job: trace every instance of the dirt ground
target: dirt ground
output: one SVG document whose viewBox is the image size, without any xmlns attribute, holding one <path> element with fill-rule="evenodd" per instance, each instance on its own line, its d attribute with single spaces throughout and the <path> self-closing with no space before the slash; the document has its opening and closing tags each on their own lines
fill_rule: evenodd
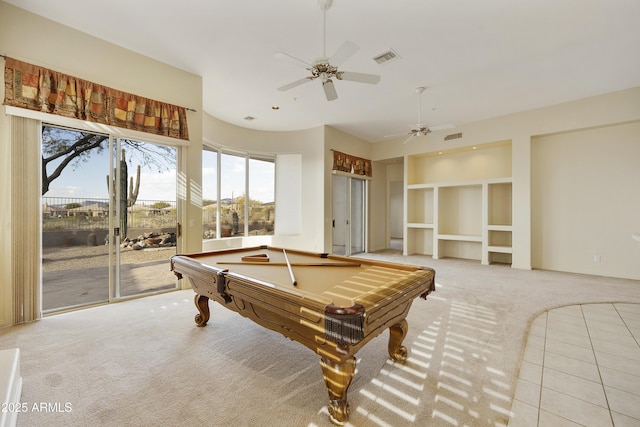
<svg viewBox="0 0 640 427">
<path fill-rule="evenodd" d="M 62 309 L 109 301 L 110 276 L 114 271 L 109 269 L 109 259 L 108 246 L 71 246 L 68 247 L 44 248 L 42 256 L 43 264 L 42 306 L 45 311 Z M 135 250 L 128 248 L 121 250 L 119 297 L 133 296 L 156 291 L 174 289 L 176 285 L 176 278 L 170 268 L 170 257 L 176 253 L 176 247 Z"/>
<path fill-rule="evenodd" d="M 105 245 L 99 246 L 73 246 L 65 247 L 43 248 L 42 260 L 43 272 L 48 272 L 79 269 L 95 267 L 107 266 L 109 262 L 109 247 Z M 151 261 L 166 260 L 169 264 L 169 258 L 176 253 L 176 247 L 168 247 L 164 248 L 154 248 L 139 250 L 134 250 L 130 248 L 121 249 L 121 264 L 134 264 Z"/>
</svg>

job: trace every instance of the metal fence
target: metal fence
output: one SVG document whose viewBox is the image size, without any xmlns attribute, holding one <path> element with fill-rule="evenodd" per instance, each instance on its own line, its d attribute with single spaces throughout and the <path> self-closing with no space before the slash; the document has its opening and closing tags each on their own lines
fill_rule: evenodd
<svg viewBox="0 0 640 427">
<path fill-rule="evenodd" d="M 43 230 L 47 231 L 62 230 L 75 230 L 108 229 L 110 199 L 84 198 L 42 197 L 42 216 Z M 146 228 L 169 227 L 175 226 L 177 221 L 176 210 L 176 201 L 158 200 L 138 200 L 133 206 L 128 208 L 128 226 L 134 228 Z"/>
<path fill-rule="evenodd" d="M 64 231 L 105 230 L 109 229 L 109 215 L 110 203 L 109 199 L 91 198 L 42 197 L 42 217 L 43 231 Z M 155 229 L 176 227 L 177 222 L 176 207 L 176 201 L 158 200 L 138 200 L 134 206 L 128 208 L 128 228 Z M 249 221 L 249 235 L 268 235 L 273 234 L 274 217 L 273 212 L 273 203 L 259 206 L 251 206 Z M 232 214 L 234 210 L 243 211 L 245 206 L 234 206 L 235 210 L 228 206 L 224 205 L 221 211 L 221 227 L 222 237 L 243 234 L 245 220 L 241 214 L 238 218 L 236 228 L 231 232 L 225 231 L 227 226 L 232 229 L 234 223 Z M 216 205 L 203 207 L 203 238 L 215 238 L 217 225 L 216 220 Z"/>
</svg>

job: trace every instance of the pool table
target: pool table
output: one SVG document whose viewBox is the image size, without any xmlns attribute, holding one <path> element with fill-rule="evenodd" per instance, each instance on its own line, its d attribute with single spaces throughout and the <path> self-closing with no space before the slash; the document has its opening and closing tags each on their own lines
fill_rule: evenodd
<svg viewBox="0 0 640 427">
<path fill-rule="evenodd" d="M 198 313 L 194 319 L 198 326 L 205 326 L 210 318 L 208 302 L 211 299 L 269 329 L 279 332 L 311 349 L 319 355 L 321 368 L 329 396 L 328 410 L 333 423 L 342 424 L 348 420 L 349 410 L 347 391 L 355 372 L 357 350 L 387 329 L 391 330 L 388 347 L 389 356 L 396 361 L 405 361 L 408 351 L 402 344 L 408 327 L 405 319 L 415 297 L 425 298 L 435 290 L 435 270 L 425 267 L 419 267 L 264 246 L 174 256 L 171 259 L 171 268 L 178 278 L 187 278 L 195 292 L 195 303 Z"/>
</svg>

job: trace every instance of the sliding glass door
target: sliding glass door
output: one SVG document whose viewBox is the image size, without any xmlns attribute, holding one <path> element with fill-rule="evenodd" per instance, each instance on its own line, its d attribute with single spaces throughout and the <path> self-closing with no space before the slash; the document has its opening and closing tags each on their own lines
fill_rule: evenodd
<svg viewBox="0 0 640 427">
<path fill-rule="evenodd" d="M 42 270 L 43 274 L 42 297 L 43 310 L 47 312 L 81 306 L 107 302 L 123 297 L 176 287 L 176 281 L 168 267 L 170 255 L 175 254 L 177 234 L 176 199 L 176 149 L 138 141 L 118 139 L 106 135 L 52 126 L 42 125 Z"/>
<path fill-rule="evenodd" d="M 366 221 L 367 181 L 362 179 L 355 178 L 339 175 L 333 175 L 333 191 L 332 252 L 337 255 L 350 255 L 366 251 Z"/>
<path fill-rule="evenodd" d="M 112 191 L 115 225 L 118 231 L 115 235 L 114 255 L 115 277 L 112 283 L 112 297 L 117 298 L 176 288 L 177 281 L 169 267 L 170 257 L 175 254 L 178 235 L 177 206 L 176 166 L 177 148 L 158 145 L 147 142 L 118 139 L 114 185 L 117 191 Z"/>
<path fill-rule="evenodd" d="M 361 179 L 349 178 L 350 184 L 350 222 L 349 233 L 350 251 L 348 255 L 365 252 L 365 209 L 366 195 L 365 190 L 367 181 Z"/>
<path fill-rule="evenodd" d="M 110 154 L 113 150 L 113 141 L 109 135 L 90 133 L 43 125 L 42 134 L 42 196 L 41 200 L 42 222 L 42 303 L 44 311 L 109 301 L 109 248 L 108 244 L 109 224 L 109 176 Z"/>
</svg>

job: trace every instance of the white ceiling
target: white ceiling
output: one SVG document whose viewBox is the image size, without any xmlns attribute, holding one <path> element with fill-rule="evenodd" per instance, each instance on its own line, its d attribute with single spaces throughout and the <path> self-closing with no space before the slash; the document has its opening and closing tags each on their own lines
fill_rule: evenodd
<svg viewBox="0 0 640 427">
<path fill-rule="evenodd" d="M 417 86 L 427 86 L 422 98 L 422 122 L 430 126 L 457 125 L 623 89 L 640 85 L 640 0 L 335 0 L 326 14 L 326 49 L 328 57 L 349 39 L 361 48 L 339 70 L 379 74 L 382 80 L 376 85 L 336 80 L 338 100 L 327 102 L 318 79 L 283 93 L 276 88 L 309 75 L 306 70 L 273 55 L 280 50 L 308 62 L 322 56 L 322 12 L 317 0 L 6 0 L 6 2 L 203 77 L 204 111 L 237 126 L 263 130 L 295 130 L 327 124 L 370 141 L 383 140 L 386 135 L 406 133 L 418 122 Z M 371 58 L 392 48 L 401 59 L 378 66 Z M 243 119 L 247 116 L 256 117 L 252 122 Z"/>
</svg>

